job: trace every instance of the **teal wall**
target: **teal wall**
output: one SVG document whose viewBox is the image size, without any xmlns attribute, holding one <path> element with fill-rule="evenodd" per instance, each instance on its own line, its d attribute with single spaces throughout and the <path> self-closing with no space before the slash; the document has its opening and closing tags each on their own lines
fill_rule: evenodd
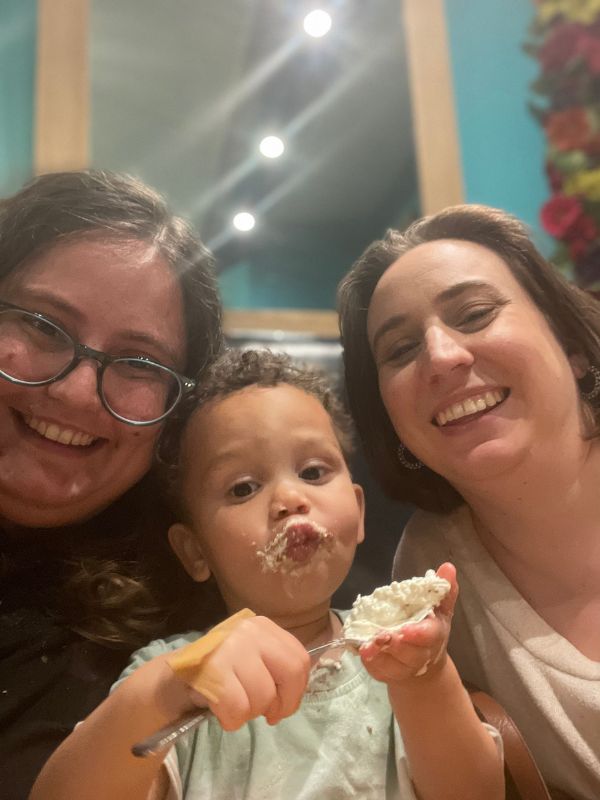
<svg viewBox="0 0 600 800">
<path fill-rule="evenodd" d="M 370 236 L 368 241 L 356 243 L 348 235 L 345 241 L 332 225 L 329 231 L 309 231 L 304 238 L 285 232 L 285 245 L 269 242 L 255 251 L 249 250 L 248 257 L 227 267 L 219 276 L 220 288 L 224 304 L 232 308 L 296 308 L 333 309 L 335 305 L 336 286 L 343 273 L 375 235 Z"/>
<path fill-rule="evenodd" d="M 37 0 L 0 0 L 0 196 L 4 196 L 18 189 L 32 174 L 33 152 L 33 119 Z"/>
<path fill-rule="evenodd" d="M 528 111 L 527 103 L 533 97 L 528 87 L 537 75 L 537 63 L 521 49 L 534 14 L 533 0 L 446 0 L 446 6 L 466 201 L 484 203 L 502 208 L 515 214 L 532 227 L 536 243 L 548 255 L 552 249 L 550 239 L 542 232 L 539 223 L 539 209 L 549 195 L 544 171 L 544 136 L 540 126 Z"/>
<path fill-rule="evenodd" d="M 396 225 L 391 213 L 389 218 L 375 219 L 369 227 L 363 219 L 360 226 L 351 220 L 336 225 L 332 222 L 319 226 L 309 227 L 306 231 L 286 229 L 282 235 L 254 246 L 251 238 L 247 247 L 242 247 L 243 256 L 232 260 L 219 276 L 221 294 L 226 308 L 288 308 L 335 309 L 337 284 L 354 261 L 370 242 L 382 234 L 388 226 Z"/>
</svg>

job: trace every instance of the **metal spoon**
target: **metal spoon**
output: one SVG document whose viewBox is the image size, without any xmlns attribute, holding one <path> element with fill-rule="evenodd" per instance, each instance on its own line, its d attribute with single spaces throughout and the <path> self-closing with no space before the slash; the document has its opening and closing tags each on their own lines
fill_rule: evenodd
<svg viewBox="0 0 600 800">
<path fill-rule="evenodd" d="M 132 746 L 131 751 L 135 757 L 145 757 L 157 754 L 172 744 L 182 736 L 192 731 L 213 714 L 209 709 L 194 710 L 177 721 L 159 730 L 153 734 Z M 360 647 L 364 642 L 357 640 L 340 637 L 307 651 L 311 657 L 336 647 Z"/>
</svg>

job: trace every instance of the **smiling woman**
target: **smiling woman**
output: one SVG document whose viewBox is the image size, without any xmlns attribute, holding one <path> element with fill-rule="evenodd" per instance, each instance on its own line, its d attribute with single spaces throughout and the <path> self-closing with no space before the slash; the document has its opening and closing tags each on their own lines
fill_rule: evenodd
<svg viewBox="0 0 600 800">
<path fill-rule="evenodd" d="M 103 697 L 134 646 L 160 630 L 165 614 L 164 586 L 149 580 L 153 531 L 166 530 L 168 519 L 148 474 L 162 420 L 170 414 L 220 348 L 221 314 L 210 255 L 184 222 L 172 216 L 159 195 L 134 179 L 111 173 L 92 171 L 41 176 L 0 205 L 0 571 L 3 587 L 0 632 L 1 737 L 0 778 L 4 798 L 24 798 L 49 753 Z"/>
<path fill-rule="evenodd" d="M 341 284 L 339 298 L 348 396 L 365 449 L 379 480 L 392 496 L 420 506 L 403 534 L 394 567 L 394 578 L 408 577 L 449 559 L 457 566 L 461 587 L 449 649 L 464 680 L 491 693 L 513 715 L 549 784 L 573 797 L 591 799 L 600 796 L 600 742 L 599 725 L 600 637 L 596 623 L 600 609 L 598 543 L 600 535 L 600 502 L 597 488 L 600 477 L 600 304 L 563 280 L 536 251 L 523 225 L 503 212 L 480 206 L 455 206 L 416 223 L 403 233 L 389 231 L 385 239 L 370 246 Z"/>
</svg>

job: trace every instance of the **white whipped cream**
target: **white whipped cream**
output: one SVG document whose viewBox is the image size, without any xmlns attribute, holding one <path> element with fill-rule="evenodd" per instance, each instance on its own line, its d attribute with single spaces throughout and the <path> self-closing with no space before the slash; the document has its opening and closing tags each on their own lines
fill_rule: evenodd
<svg viewBox="0 0 600 800">
<path fill-rule="evenodd" d="M 295 516 L 286 521 L 285 525 L 265 547 L 257 550 L 257 555 L 261 563 L 264 572 L 283 572 L 294 573 L 308 565 L 316 553 L 324 549 L 330 551 L 333 541 L 333 535 L 320 525 L 311 520 L 300 519 Z M 308 554 L 305 560 L 297 561 L 288 555 L 290 544 L 289 534 L 291 529 L 304 526 L 311 528 L 313 541 L 311 548 L 314 552 Z"/>
<path fill-rule="evenodd" d="M 351 611 L 344 622 L 343 637 L 363 642 L 369 641 L 382 631 L 395 631 L 407 624 L 419 622 L 429 615 L 450 591 L 450 582 L 437 576 L 434 570 L 428 570 L 424 577 L 417 577 L 376 588 L 372 594 L 365 596 L 359 595 L 354 602 Z"/>
</svg>

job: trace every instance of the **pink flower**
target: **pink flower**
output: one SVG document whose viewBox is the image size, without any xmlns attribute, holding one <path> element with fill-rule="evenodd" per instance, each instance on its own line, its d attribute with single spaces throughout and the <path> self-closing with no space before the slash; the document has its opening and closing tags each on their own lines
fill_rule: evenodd
<svg viewBox="0 0 600 800">
<path fill-rule="evenodd" d="M 576 224 L 583 211 L 582 205 L 577 197 L 555 193 L 543 206 L 541 210 L 540 217 L 543 228 L 551 235 L 559 239 L 565 238 L 569 232 Z"/>
</svg>

